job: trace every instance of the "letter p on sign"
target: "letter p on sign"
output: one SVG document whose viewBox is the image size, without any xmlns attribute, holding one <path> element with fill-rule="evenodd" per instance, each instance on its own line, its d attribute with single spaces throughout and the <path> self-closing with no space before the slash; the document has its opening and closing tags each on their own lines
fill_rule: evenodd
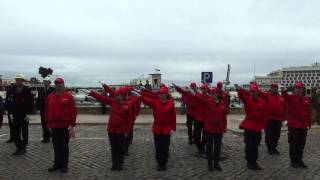
<svg viewBox="0 0 320 180">
<path fill-rule="evenodd" d="M 206 83 L 209 84 L 213 82 L 213 73 L 211 72 L 202 72 L 201 75 L 201 81 L 202 83 Z"/>
</svg>

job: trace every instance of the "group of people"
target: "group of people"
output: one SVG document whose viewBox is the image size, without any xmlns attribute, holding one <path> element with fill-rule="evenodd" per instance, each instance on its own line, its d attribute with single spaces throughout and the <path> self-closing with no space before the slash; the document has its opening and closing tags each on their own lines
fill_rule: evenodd
<svg viewBox="0 0 320 180">
<path fill-rule="evenodd" d="M 283 122 L 287 120 L 289 136 L 289 151 L 292 168 L 308 168 L 303 159 L 303 152 L 306 142 L 307 133 L 311 126 L 311 114 L 310 99 L 305 95 L 303 83 L 299 82 L 295 84 L 293 94 L 288 94 L 286 89 L 281 89 L 281 95 L 277 84 L 272 84 L 268 92 L 261 91 L 257 83 L 252 82 L 248 91 L 235 84 L 239 97 L 244 104 L 245 118 L 239 127 L 244 130 L 245 156 L 247 163 L 247 168 L 251 170 L 262 170 L 257 162 L 259 155 L 258 148 L 261 142 L 262 130 L 265 130 L 265 141 L 269 155 L 281 155 L 277 148 Z M 116 90 L 103 83 L 104 94 L 93 91 L 85 91 L 86 94 L 111 107 L 107 130 L 111 148 L 112 164 L 111 170 L 121 171 L 124 163 L 125 157 L 129 155 L 128 151 L 133 139 L 134 125 L 140 111 L 141 103 L 153 109 L 153 116 L 154 120 L 152 128 L 154 139 L 156 161 L 158 165 L 157 171 L 166 171 L 169 154 L 171 134 L 176 131 L 176 113 L 174 101 L 169 89 L 165 84 L 161 84 L 159 90 L 155 91 L 147 89 L 136 89 L 130 86 L 124 86 Z M 229 109 L 229 99 L 228 94 L 223 88 L 223 82 L 218 82 L 215 88 L 211 88 L 206 84 L 202 84 L 199 91 L 196 83 L 191 83 L 189 87 L 183 88 L 173 83 L 174 88 L 182 95 L 182 100 L 186 104 L 187 118 L 186 124 L 188 130 L 189 144 L 196 144 L 198 154 L 206 154 L 209 171 L 221 171 L 220 158 L 223 135 L 227 129 L 227 116 Z M 52 167 L 47 169 L 51 172 L 55 171 L 68 172 L 69 146 L 68 148 L 69 139 L 75 136 L 75 129 L 77 114 L 75 103 L 73 97 L 65 88 L 63 78 L 56 78 L 53 89 L 50 78 L 44 78 L 44 89 L 38 92 L 37 104 L 40 111 L 43 133 L 43 143 L 52 142 L 54 149 L 54 162 Z M 26 153 L 26 147 L 28 143 L 28 120 L 27 115 L 31 110 L 34 102 L 29 88 L 23 84 L 23 75 L 17 75 L 14 85 L 8 90 L 5 102 L 8 113 L 10 130 L 10 138 L 8 142 L 15 142 L 17 150 L 13 155 L 22 155 Z"/>
</svg>

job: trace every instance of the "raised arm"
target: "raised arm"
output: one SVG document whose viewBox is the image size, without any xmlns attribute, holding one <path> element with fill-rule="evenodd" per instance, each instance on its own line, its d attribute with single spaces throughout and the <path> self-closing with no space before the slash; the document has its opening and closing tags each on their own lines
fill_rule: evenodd
<svg viewBox="0 0 320 180">
<path fill-rule="evenodd" d="M 189 94 L 189 92 L 183 89 L 175 84 L 173 84 L 173 85 L 177 92 L 178 92 L 183 95 L 185 95 L 185 96 Z"/>
<path fill-rule="evenodd" d="M 141 95 L 145 97 L 147 97 L 151 99 L 158 99 L 159 97 L 158 93 L 149 91 L 147 90 L 141 90 Z"/>
<path fill-rule="evenodd" d="M 103 84 L 104 91 L 110 94 L 111 97 L 115 97 L 116 95 L 115 91 L 114 90 L 114 89 L 109 86 L 105 84 Z"/>
<path fill-rule="evenodd" d="M 141 96 L 141 101 L 147 106 L 148 106 L 153 109 L 155 107 L 155 103 L 153 99 L 143 96 Z"/>
<path fill-rule="evenodd" d="M 114 100 L 113 99 L 102 95 L 94 91 L 91 91 L 88 95 L 96 99 L 100 102 L 104 104 L 111 105 Z"/>
</svg>

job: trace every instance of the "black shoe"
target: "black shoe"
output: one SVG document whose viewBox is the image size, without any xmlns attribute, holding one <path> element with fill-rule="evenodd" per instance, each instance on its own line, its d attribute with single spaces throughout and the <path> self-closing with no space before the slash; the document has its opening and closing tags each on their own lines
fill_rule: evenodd
<svg viewBox="0 0 320 180">
<path fill-rule="evenodd" d="M 248 169 L 256 171 L 257 170 L 262 170 L 262 168 L 256 163 L 249 162 L 248 161 L 247 166 Z"/>
<path fill-rule="evenodd" d="M 300 161 L 297 163 L 299 167 L 306 169 L 309 167 L 302 161 Z"/>
<path fill-rule="evenodd" d="M 294 169 L 300 168 L 299 164 L 296 162 L 291 162 L 291 167 L 296 168 Z"/>
<path fill-rule="evenodd" d="M 61 173 L 67 173 L 68 172 L 68 168 L 66 167 L 62 168 L 61 169 Z"/>
<path fill-rule="evenodd" d="M 160 165 L 157 167 L 157 171 L 166 171 L 167 169 L 166 165 Z"/>
<path fill-rule="evenodd" d="M 11 155 L 15 156 L 22 155 L 26 154 L 26 149 L 19 149 L 14 153 Z"/>
<path fill-rule="evenodd" d="M 12 139 L 10 139 L 5 142 L 7 143 L 13 143 L 15 141 Z"/>
<path fill-rule="evenodd" d="M 274 155 L 280 156 L 280 153 L 276 148 L 273 152 Z"/>
<path fill-rule="evenodd" d="M 111 171 L 122 171 L 122 167 L 120 166 L 113 166 L 111 169 Z"/>
<path fill-rule="evenodd" d="M 222 169 L 219 163 L 215 163 L 214 165 L 214 169 L 218 171 L 222 171 Z"/>
<path fill-rule="evenodd" d="M 270 150 L 268 150 L 268 154 L 270 155 L 274 155 L 274 151 Z"/>
<path fill-rule="evenodd" d="M 52 166 L 52 167 L 48 169 L 48 172 L 54 172 L 59 170 L 61 168 L 59 166 L 55 165 Z"/>
<path fill-rule="evenodd" d="M 191 145 L 193 144 L 193 141 L 191 140 L 190 139 L 188 144 Z"/>
<path fill-rule="evenodd" d="M 208 165 L 208 171 L 211 172 L 213 171 L 213 167 L 212 164 L 210 165 Z"/>
</svg>

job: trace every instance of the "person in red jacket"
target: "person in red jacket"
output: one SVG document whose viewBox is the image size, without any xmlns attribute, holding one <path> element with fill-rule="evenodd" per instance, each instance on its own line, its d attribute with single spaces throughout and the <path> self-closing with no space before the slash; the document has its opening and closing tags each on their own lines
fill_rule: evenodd
<svg viewBox="0 0 320 180">
<path fill-rule="evenodd" d="M 279 138 L 280 138 L 282 125 L 285 120 L 285 113 L 286 115 L 285 107 L 285 103 L 283 98 L 279 93 L 278 88 L 279 90 L 278 84 L 273 83 L 275 84 L 272 84 L 269 92 L 261 92 L 262 96 L 264 96 L 266 100 L 267 104 L 268 112 L 265 130 L 265 141 L 268 151 L 269 155 L 280 155 L 280 153 L 277 149 Z"/>
<path fill-rule="evenodd" d="M 181 93 L 184 98 L 185 96 L 186 104 L 186 110 L 187 118 L 186 125 L 188 129 L 188 134 L 189 144 L 192 144 L 194 135 L 193 132 L 194 132 L 193 127 L 195 119 L 196 109 L 198 105 L 197 106 L 197 101 L 193 95 L 194 94 L 197 92 L 197 86 L 195 83 L 191 83 L 190 85 L 190 89 L 192 90 L 185 90 L 178 86 L 174 84 L 173 84 L 177 92 Z"/>
<path fill-rule="evenodd" d="M 217 88 L 214 89 L 214 90 L 218 96 L 219 99 L 223 101 L 226 106 L 227 110 L 226 108 L 227 115 L 229 111 L 229 96 L 227 92 L 223 91 L 223 84 L 220 80 L 218 83 L 217 81 Z M 227 116 L 225 116 L 224 125 L 224 132 L 228 131 L 227 130 Z"/>
<path fill-rule="evenodd" d="M 135 118 L 132 105 L 133 106 L 132 102 L 126 99 L 126 95 L 129 89 L 126 88 L 122 87 L 115 92 L 115 97 L 113 98 L 107 97 L 93 91 L 88 94 L 93 97 L 102 103 L 106 104 L 111 106 L 110 115 L 107 129 L 110 143 L 111 147 L 112 162 L 112 166 L 111 171 L 120 171 L 122 170 L 125 152 L 125 139 L 130 128 L 133 120 Z"/>
<path fill-rule="evenodd" d="M 204 96 L 196 95 L 197 98 L 204 104 L 206 108 L 205 114 L 204 128 L 206 141 L 206 151 L 208 163 L 208 170 L 213 172 L 213 168 L 219 171 L 223 171 L 219 164 L 220 158 L 221 149 L 223 134 L 225 131 L 225 122 L 227 114 L 227 105 L 219 96 L 219 91 L 215 90 L 211 90 L 210 95 L 208 96 Z M 212 161 L 214 161 L 214 166 L 212 165 Z M 214 152 L 213 149 L 213 144 L 214 146 Z"/>
<path fill-rule="evenodd" d="M 141 101 L 140 98 L 131 93 L 134 89 L 134 88 L 127 86 L 123 88 L 127 88 L 127 92 L 125 95 L 125 99 L 129 101 L 131 101 L 132 105 L 131 107 L 133 108 L 132 110 L 134 113 L 134 118 L 132 118 L 132 121 L 128 129 L 127 135 L 125 138 L 125 156 L 128 156 L 129 152 L 129 148 L 133 141 L 133 134 L 134 126 L 136 119 L 140 112 L 141 105 Z M 109 86 L 105 84 L 103 84 L 104 91 L 107 93 L 109 93 L 110 97 L 114 97 L 116 96 L 116 92 Z"/>
<path fill-rule="evenodd" d="M 245 113 L 246 115 L 240 126 L 240 129 L 244 129 L 245 154 L 247 162 L 247 168 L 251 170 L 261 170 L 262 168 L 258 165 L 257 161 L 259 156 L 258 150 L 261 140 L 261 133 L 263 128 L 264 130 L 265 121 L 267 113 L 266 108 L 266 103 L 263 98 L 259 96 L 259 89 L 256 83 L 252 83 L 250 86 L 250 92 L 249 94 L 243 89 L 236 85 L 235 86 L 237 90 L 239 98 L 244 104 Z"/>
<path fill-rule="evenodd" d="M 282 89 L 282 95 L 287 105 L 287 111 L 288 131 L 289 151 L 291 162 L 291 166 L 294 168 L 307 168 L 307 166 L 303 160 L 303 153 L 306 142 L 307 133 L 311 126 L 311 109 L 310 98 L 305 95 L 305 87 L 303 83 L 297 82 L 294 86 L 294 90 L 293 94 L 288 95 L 286 89 Z"/>
<path fill-rule="evenodd" d="M 196 101 L 197 106 L 195 114 L 195 120 L 194 124 L 195 128 L 194 133 L 194 140 L 198 150 L 198 154 L 201 155 L 205 153 L 205 137 L 203 129 L 206 116 L 206 106 L 198 100 L 197 103 Z M 201 93 L 197 92 L 194 94 L 197 96 L 204 98 L 208 97 L 209 88 L 207 84 L 203 84 L 201 87 Z"/>
<path fill-rule="evenodd" d="M 64 89 L 64 80 L 61 78 L 57 78 L 55 81 L 55 91 L 49 94 L 45 103 L 46 103 L 45 120 L 47 127 L 51 129 L 52 137 L 52 142 L 54 149 L 54 165 L 47 170 L 50 172 L 56 171 L 60 169 L 62 173 L 68 172 L 69 147 L 68 144 L 70 138 L 75 137 L 75 132 L 74 128 L 76 123 L 77 112 L 74 99 L 72 95 L 68 91 Z"/>
<path fill-rule="evenodd" d="M 169 91 L 167 87 L 161 87 L 159 93 L 159 98 L 153 99 L 146 97 L 142 95 L 141 98 L 142 102 L 153 110 L 153 115 L 154 119 L 153 128 L 154 140 L 156 152 L 156 159 L 158 164 L 157 171 L 166 171 L 167 167 L 166 165 L 168 160 L 169 154 L 170 138 L 170 134 L 176 130 L 176 114 L 174 102 L 169 99 Z"/>
</svg>

